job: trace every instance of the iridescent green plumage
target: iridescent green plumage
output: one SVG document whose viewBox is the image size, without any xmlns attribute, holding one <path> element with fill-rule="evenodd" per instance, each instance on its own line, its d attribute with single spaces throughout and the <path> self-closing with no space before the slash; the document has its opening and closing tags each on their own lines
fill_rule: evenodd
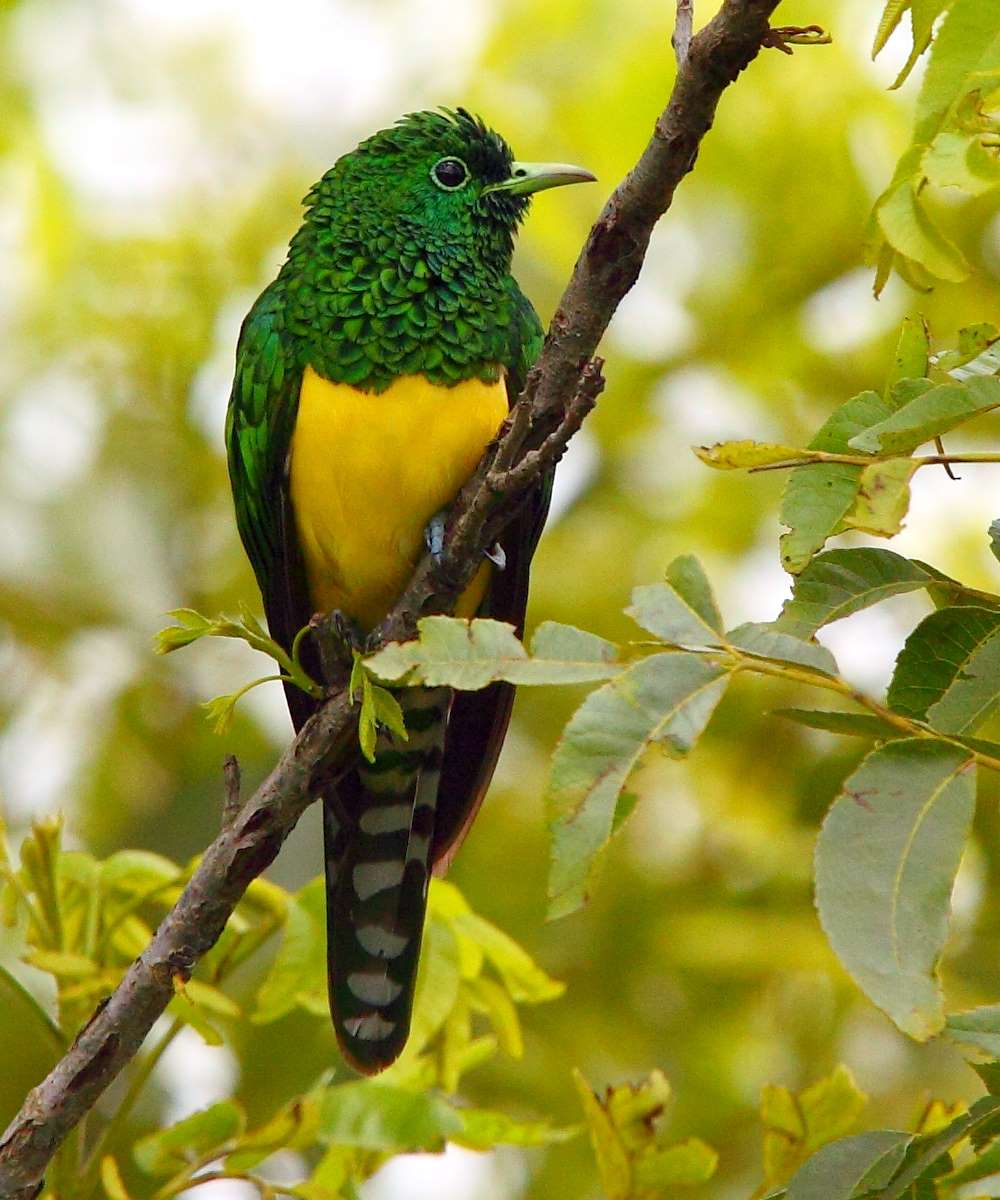
<svg viewBox="0 0 1000 1200">
<path fill-rule="evenodd" d="M 287 647 L 313 614 L 289 492 L 289 462 L 304 372 L 368 395 L 375 414 L 381 393 L 401 378 L 417 375 L 446 390 L 469 379 L 493 383 L 505 378 L 508 397 L 515 398 L 542 343 L 538 318 L 509 272 L 515 232 L 533 190 L 590 177 L 576 168 L 515 163 L 506 142 L 477 119 L 460 111 L 413 114 L 364 142 L 335 165 L 308 194 L 306 215 L 278 277 L 261 295 L 242 328 L 227 427 L 227 447 L 239 530 L 261 588 L 272 636 Z M 362 1070 L 378 1070 L 399 1054 L 406 1037 L 429 868 L 447 860 L 469 825 L 492 774 L 509 717 L 512 688 L 496 685 L 476 694 L 409 696 L 407 705 L 414 736 L 406 747 L 382 736 L 373 766 L 347 768 L 324 805 L 329 889 L 331 1005 L 344 1053 Z M 551 479 L 545 478 L 504 535 L 507 569 L 494 574 L 486 602 L 487 612 L 521 627 L 526 602 L 528 565 L 544 519 Z M 309 717 L 315 702 L 291 687 L 287 698 L 296 728 Z M 434 444 L 412 446 L 433 467 Z"/>
</svg>

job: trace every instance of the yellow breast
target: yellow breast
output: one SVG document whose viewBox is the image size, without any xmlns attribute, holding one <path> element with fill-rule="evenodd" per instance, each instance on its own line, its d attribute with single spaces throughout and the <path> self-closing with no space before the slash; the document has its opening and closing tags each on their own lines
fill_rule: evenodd
<svg viewBox="0 0 1000 1200">
<path fill-rule="evenodd" d="M 424 530 L 431 517 L 454 499 L 509 411 L 504 380 L 491 384 L 471 379 L 452 387 L 436 386 L 421 376 L 403 376 L 381 394 L 363 393 L 346 384 L 330 383 L 307 367 L 303 380 L 291 449 L 290 490 L 312 604 L 316 611 L 339 609 L 369 630 L 377 624 L 401 593 L 424 550 Z M 464 595 L 458 611 L 465 616 L 476 611 L 484 593 L 488 575 L 485 565 Z"/>
</svg>

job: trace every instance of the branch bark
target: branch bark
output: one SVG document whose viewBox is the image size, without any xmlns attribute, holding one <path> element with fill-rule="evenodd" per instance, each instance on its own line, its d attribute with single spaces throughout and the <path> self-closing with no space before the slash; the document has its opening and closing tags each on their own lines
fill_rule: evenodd
<svg viewBox="0 0 1000 1200">
<path fill-rule="evenodd" d="M 603 387 L 599 362 L 590 362 L 617 306 L 638 276 L 653 228 L 671 204 L 676 187 L 693 166 L 701 140 L 712 126 L 719 97 L 756 56 L 768 37 L 769 19 L 781 0 L 725 0 L 716 17 L 692 39 L 668 103 L 635 167 L 615 190 L 591 230 L 551 324 L 542 354 L 516 407 L 451 510 L 443 554 L 423 560 L 403 595 L 376 632 L 376 643 L 412 637 L 419 616 L 449 610 L 544 465 L 558 458 Z M 200 957 L 214 944 L 246 886 L 270 864 L 340 753 L 349 753 L 358 719 L 344 690 L 339 688 L 301 730 L 262 785 L 211 844 L 181 897 L 111 996 L 101 1003 L 52 1072 L 34 1089 L 0 1140 L 0 1200 L 28 1200 L 39 1191 L 47 1164 L 63 1140 L 135 1054 L 174 993 L 174 978 L 187 979 Z"/>
<path fill-rule="evenodd" d="M 683 67 L 688 54 L 693 31 L 693 15 L 692 0 L 676 0 L 676 19 L 674 32 L 672 40 L 678 67 Z"/>
</svg>

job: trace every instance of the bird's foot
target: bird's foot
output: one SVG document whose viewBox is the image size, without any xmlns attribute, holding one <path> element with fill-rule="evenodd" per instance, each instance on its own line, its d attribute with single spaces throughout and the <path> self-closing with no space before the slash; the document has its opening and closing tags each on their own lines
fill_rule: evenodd
<svg viewBox="0 0 1000 1200">
<path fill-rule="evenodd" d="M 493 563 L 497 570 L 504 571 L 507 563 L 506 552 L 501 544 L 498 540 L 491 549 L 484 552 L 486 558 Z"/>
<path fill-rule="evenodd" d="M 324 681 L 330 687 L 337 686 L 350 672 L 353 666 L 355 652 L 363 652 L 365 645 L 364 633 L 356 622 L 340 610 L 334 610 L 329 613 L 315 613 L 309 623 L 319 654 Z"/>
<path fill-rule="evenodd" d="M 441 560 L 444 548 L 447 517 L 447 510 L 442 509 L 434 514 L 427 523 L 424 532 L 424 539 L 427 550 L 438 564 Z"/>
</svg>

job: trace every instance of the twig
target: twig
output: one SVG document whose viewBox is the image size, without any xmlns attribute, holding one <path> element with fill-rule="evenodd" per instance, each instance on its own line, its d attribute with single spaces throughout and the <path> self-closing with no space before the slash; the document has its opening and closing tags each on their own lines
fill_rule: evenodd
<svg viewBox="0 0 1000 1200">
<path fill-rule="evenodd" d="M 948 477 L 954 481 L 959 481 L 960 477 L 953 472 L 951 466 L 950 461 L 947 461 L 942 464 Z M 946 452 L 941 436 L 937 436 L 934 440 L 935 447 L 939 455 L 945 456 Z"/>
<path fill-rule="evenodd" d="M 235 755 L 230 754 L 226 756 L 223 769 L 224 785 L 224 800 L 222 818 L 222 824 L 223 828 L 229 825 L 237 816 L 242 806 L 241 795 L 241 772 L 239 762 Z"/>
<path fill-rule="evenodd" d="M 675 52 L 678 68 L 682 68 L 686 62 L 692 37 L 693 27 L 693 17 L 692 0 L 677 0 L 675 27 L 671 41 Z"/>
<path fill-rule="evenodd" d="M 526 490 L 538 477 L 542 470 L 560 459 L 570 439 L 578 430 L 594 406 L 605 385 L 603 374 L 604 359 L 596 357 L 583 368 L 575 395 L 568 405 L 560 423 L 543 441 L 537 449 L 528 450 L 517 465 L 499 469 L 496 458 L 486 478 L 487 486 L 495 495 L 513 497 Z"/>
<path fill-rule="evenodd" d="M 792 46 L 830 45 L 833 39 L 821 26 L 815 24 L 807 26 L 793 26 L 777 27 L 770 29 L 762 44 L 768 48 L 776 48 L 790 57 L 793 53 Z"/>
<path fill-rule="evenodd" d="M 494 463 L 507 461 L 512 493 L 527 486 L 519 465 L 530 451 L 539 451 L 532 468 L 536 477 L 548 455 L 560 451 L 573 428 L 566 408 L 594 377 L 585 370 L 618 304 L 637 279 L 653 227 L 671 204 L 676 187 L 693 165 L 702 139 L 711 127 L 722 92 L 758 54 L 779 0 L 724 0 L 720 11 L 692 40 L 668 103 L 635 167 L 613 193 L 591 231 L 551 325 L 539 362 L 518 405 L 530 406 L 529 434 L 515 452 L 505 449 L 505 439 L 524 427 L 517 415 L 503 439 L 485 458 L 455 504 L 440 562 L 426 555 L 400 600 L 376 632 L 379 641 L 404 639 L 414 633 L 416 618 L 428 612 L 449 612 L 503 524 L 516 511 L 516 496 L 507 493 L 498 500 L 486 482 Z M 208 848 L 180 898 L 111 996 L 99 1006 L 61 1061 L 33 1091 L 0 1140 L 0 1200 L 28 1200 L 34 1196 L 53 1152 L 137 1051 L 155 1021 L 174 995 L 173 978 L 189 974 L 196 961 L 213 945 L 248 884 L 267 867 L 315 794 L 331 762 L 350 756 L 358 712 L 340 686 L 305 725 L 255 794 Z"/>
</svg>

